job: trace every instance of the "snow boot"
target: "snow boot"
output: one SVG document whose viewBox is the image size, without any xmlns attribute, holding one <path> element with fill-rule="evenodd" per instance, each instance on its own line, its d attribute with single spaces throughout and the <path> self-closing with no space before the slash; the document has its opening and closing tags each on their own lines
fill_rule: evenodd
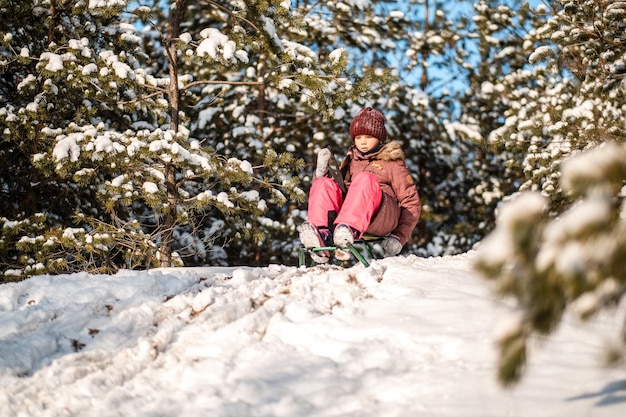
<svg viewBox="0 0 626 417">
<path fill-rule="evenodd" d="M 350 246 L 353 245 L 354 241 L 358 236 L 359 232 L 349 226 L 344 224 L 341 224 L 335 227 L 334 234 L 334 243 L 337 248 L 335 255 L 336 258 L 343 261 L 349 260 L 351 255 Z"/>
<path fill-rule="evenodd" d="M 312 260 L 316 263 L 327 263 L 331 254 L 327 251 L 313 251 L 309 249 L 329 246 L 330 234 L 329 229 L 318 229 L 309 222 L 305 222 L 299 226 L 299 235 L 300 239 L 305 248 L 309 250 Z"/>
</svg>

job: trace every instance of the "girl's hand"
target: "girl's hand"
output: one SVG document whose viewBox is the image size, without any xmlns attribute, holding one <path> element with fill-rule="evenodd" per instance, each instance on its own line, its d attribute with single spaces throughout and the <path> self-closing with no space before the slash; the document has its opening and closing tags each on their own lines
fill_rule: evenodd
<svg viewBox="0 0 626 417">
<path fill-rule="evenodd" d="M 398 239 L 391 235 L 383 240 L 381 244 L 384 250 L 384 257 L 394 256 L 400 253 L 402 249 L 402 245 Z"/>
<path fill-rule="evenodd" d="M 319 178 L 326 176 L 329 166 L 329 162 L 331 157 L 331 153 L 329 149 L 325 148 L 318 152 L 317 161 L 317 165 L 315 173 L 315 176 Z"/>
</svg>

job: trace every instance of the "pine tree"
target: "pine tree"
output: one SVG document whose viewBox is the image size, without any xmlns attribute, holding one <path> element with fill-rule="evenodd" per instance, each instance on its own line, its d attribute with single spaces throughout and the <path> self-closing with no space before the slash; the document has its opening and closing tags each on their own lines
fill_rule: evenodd
<svg viewBox="0 0 626 417">
<path fill-rule="evenodd" d="M 478 65 L 476 51 L 481 47 L 480 24 L 495 6 L 477 8 L 472 17 L 472 2 L 463 1 L 451 2 L 427 1 L 419 8 L 407 7 L 406 18 L 410 22 L 406 45 L 399 45 L 399 50 L 406 51 L 404 59 L 398 59 L 399 80 L 380 97 L 390 96 L 389 105 L 393 110 L 392 115 L 394 133 L 405 139 L 405 148 L 411 168 L 417 175 L 417 181 L 424 208 L 415 238 L 410 244 L 410 251 L 424 255 L 439 255 L 460 253 L 468 250 L 494 227 L 493 209 L 511 186 L 504 180 L 500 180 L 503 168 L 502 159 L 485 147 L 481 139 L 489 133 L 485 108 L 477 108 L 473 102 L 479 93 L 480 77 L 488 78 L 489 56 L 481 56 Z"/>
<path fill-rule="evenodd" d="M 495 231 L 480 248 L 477 266 L 486 276 L 494 279 L 498 293 L 516 298 L 519 314 L 499 336 L 500 355 L 499 378 L 504 384 L 513 384 L 522 377 L 530 339 L 535 333 L 548 334 L 557 328 L 563 316 L 569 311 L 583 319 L 593 317 L 597 312 L 616 306 L 626 293 L 623 186 L 626 180 L 624 115 L 626 111 L 623 82 L 625 47 L 624 23 L 626 8 L 623 2 L 595 1 L 564 1 L 551 3 L 552 9 L 540 8 L 538 12 L 550 18 L 532 34 L 528 42 L 542 41 L 542 45 L 527 54 L 529 62 L 536 65 L 532 73 L 520 72 L 510 90 L 512 101 L 505 113 L 506 123 L 492 133 L 492 139 L 524 155 L 522 168 L 526 179 L 519 189 L 532 191 L 503 206 Z M 626 323 L 617 338 L 622 347 L 611 348 L 606 357 L 613 363 L 624 353 Z"/>
<path fill-rule="evenodd" d="M 476 125 L 466 121 L 458 123 L 458 98 L 466 88 L 465 80 L 469 75 L 469 60 L 472 47 L 472 24 L 466 13 L 471 2 L 426 1 L 415 18 L 415 24 L 409 40 L 408 56 L 409 62 L 407 68 L 419 82 L 399 92 L 397 100 L 403 111 L 398 111 L 398 127 L 401 132 L 407 132 L 411 139 L 406 151 L 419 175 L 418 188 L 424 207 L 419 233 L 422 237 L 412 249 L 422 255 L 439 255 L 461 253 L 471 248 L 488 229 L 487 220 L 473 205 L 469 196 L 478 178 L 473 174 L 471 156 L 479 152 L 476 137 L 478 130 Z"/>
<path fill-rule="evenodd" d="M 83 250 L 75 250 L 74 218 L 77 213 L 92 213 L 98 220 L 106 222 L 110 220 L 95 197 L 97 190 L 94 186 L 81 186 L 66 179 L 66 174 L 52 169 L 39 169 L 42 155 L 55 144 L 55 137 L 66 127 L 69 133 L 83 120 L 91 117 L 98 108 L 102 108 L 100 119 L 118 125 L 124 122 L 122 115 L 110 111 L 101 90 L 92 84 L 90 74 L 73 71 L 80 64 L 98 58 L 94 52 L 118 41 L 118 36 L 98 29 L 110 18 L 103 14 L 89 15 L 84 12 L 84 7 L 73 2 L 50 2 L 4 1 L 0 7 L 0 14 L 3 24 L 0 38 L 2 47 L 0 66 L 2 67 L 0 124 L 3 129 L 0 156 L 2 160 L 2 229 L 0 241 L 0 264 L 6 276 L 17 276 L 82 266 L 85 260 Z M 92 235 L 96 242 L 107 240 L 104 236 Z M 92 39 L 95 49 L 85 48 Z M 101 266 L 107 266 L 107 261 L 103 260 Z"/>
<path fill-rule="evenodd" d="M 176 1 L 167 13 L 156 7 L 158 17 L 166 18 L 153 27 L 159 30 L 141 34 L 122 14 L 128 12 L 148 22 L 154 9 L 143 7 L 124 11 L 120 2 L 101 2 L 91 8 L 87 3 L 60 2 L 47 9 L 28 2 L 20 3 L 25 21 L 34 13 L 43 17 L 29 25 L 8 16 L 14 9 L 3 8 L 4 17 L 15 25 L 3 33 L 3 64 L 14 77 L 6 86 L 6 97 L 25 95 L 20 101 L 7 101 L 1 115 L 6 143 L 26 142 L 39 145 L 23 154 L 25 162 L 44 178 L 75 194 L 59 216 L 48 201 L 37 200 L 41 204 L 28 219 L 16 206 L 15 218 L 4 218 L 2 244 L 8 255 L 3 262 L 11 274 L 27 275 L 32 273 L 143 267 L 153 265 L 167 266 L 176 263 L 175 240 L 184 241 L 184 227 L 197 232 L 199 219 L 216 212 L 244 230 L 248 224 L 241 214 L 247 211 L 257 218 L 268 206 L 258 190 L 267 189 L 277 202 L 287 202 L 278 187 L 296 197 L 303 195 L 289 167 L 300 164 L 292 155 L 266 151 L 260 162 L 265 171 L 283 179 L 277 184 L 255 175 L 255 164 L 205 144 L 211 137 L 196 137 L 185 107 L 196 100 L 193 89 L 200 86 L 225 85 L 231 92 L 239 85 L 269 86 L 283 89 L 304 80 L 322 90 L 329 80 L 319 75 L 314 54 L 297 44 L 282 41 L 275 36 L 275 25 L 290 16 L 284 2 L 240 2 L 234 5 L 211 3 L 222 28 L 206 27 L 196 33 L 185 32 L 186 2 Z M 272 78 L 255 81 L 219 78 L 229 73 L 242 74 L 252 55 L 261 52 L 272 55 L 274 68 L 284 69 Z M 36 42 L 12 35 L 32 26 L 28 33 Z M 213 68 L 206 74 L 184 71 L 188 68 Z M 17 190 L 26 188 L 23 183 L 15 185 Z M 239 124 L 244 130 L 249 121 Z M 47 37 L 55 42 L 39 41 Z"/>
<path fill-rule="evenodd" d="M 295 155 L 306 160 L 310 158 L 308 150 L 316 128 L 323 127 L 337 103 L 341 102 L 343 88 L 354 85 L 344 72 L 347 61 L 346 51 L 336 47 L 325 37 L 315 36 L 314 28 L 317 21 L 308 13 L 306 21 L 301 18 L 302 8 L 297 4 L 286 14 L 276 16 L 275 39 L 247 41 L 250 58 L 248 64 L 236 70 L 203 66 L 196 69 L 204 78 L 228 81 L 198 87 L 192 91 L 195 100 L 190 112 L 195 135 L 206 138 L 204 146 L 231 157 L 251 160 L 259 169 L 259 184 L 280 184 L 295 191 L 289 196 L 277 189 L 263 195 L 268 203 L 268 211 L 261 216 L 245 216 L 245 221 L 235 223 L 231 217 L 217 217 L 223 222 L 222 239 L 229 240 L 223 258 L 226 263 L 266 264 L 270 262 L 295 263 L 297 244 L 296 226 L 300 221 L 293 218 L 304 198 L 308 173 L 300 165 L 294 175 L 273 168 L 278 162 L 291 160 Z M 220 21 L 219 14 L 231 6 L 224 5 L 225 9 L 215 10 L 198 8 L 189 24 L 188 30 L 204 25 L 208 21 Z M 255 18 L 238 12 L 236 16 L 245 16 L 247 23 L 261 28 L 267 24 L 263 20 L 271 7 Z M 233 89 L 228 83 L 237 84 Z"/>
<path fill-rule="evenodd" d="M 395 17 L 376 12 L 376 4 L 358 4 L 353 9 L 339 3 L 293 2 L 290 20 L 276 26 L 277 36 L 287 40 L 282 60 L 290 65 L 280 65 L 275 61 L 279 55 L 260 50 L 243 72 L 232 76 L 239 80 L 277 80 L 252 88 L 242 87 L 226 92 L 216 88 L 206 88 L 204 102 L 211 103 L 209 110 L 197 105 L 198 132 L 223 132 L 223 136 L 208 144 L 229 155 L 244 158 L 261 159 L 268 151 L 283 155 L 295 154 L 304 159 L 307 165 L 298 171 L 302 190 L 308 190 L 317 151 L 323 147 L 328 147 L 341 159 L 350 143 L 348 128 L 352 116 L 364 105 L 376 103 L 378 91 L 386 91 L 391 80 L 390 73 L 381 63 L 375 68 L 371 62 L 379 62 L 389 51 L 389 39 L 401 38 L 403 32 L 394 24 Z M 237 228 L 227 223 L 226 235 L 232 237 L 227 251 L 228 263 L 266 264 L 270 262 L 295 263 L 299 242 L 296 228 L 306 215 L 306 203 L 289 198 L 288 203 L 271 205 L 264 217 L 248 219 L 249 228 L 259 233 L 259 241 L 240 240 Z M 267 182 L 284 183 L 284 176 L 268 172 L 265 178 Z M 312 71 L 322 72 L 326 76 L 321 79 L 311 77 Z M 199 20 L 208 19 L 204 14 L 195 13 Z"/>
<path fill-rule="evenodd" d="M 507 126 L 506 118 L 520 102 L 512 97 L 516 93 L 517 85 L 522 82 L 533 82 L 527 75 L 532 68 L 528 61 L 528 56 L 539 44 L 532 37 L 532 33 L 543 24 L 545 17 L 541 14 L 531 12 L 527 4 L 510 1 L 493 1 L 485 0 L 474 3 L 474 14 L 472 21 L 475 26 L 472 37 L 477 49 L 476 65 L 468 65 L 468 91 L 459 98 L 462 109 L 459 122 L 477 128 L 477 133 L 470 139 L 480 146 L 474 156 L 474 162 L 471 167 L 472 172 L 464 175 L 476 177 L 476 184 L 469 194 L 479 218 L 488 219 L 483 223 L 489 231 L 493 228 L 495 208 L 502 198 L 516 191 L 524 181 L 524 172 L 518 161 L 524 159 L 516 148 L 493 141 L 493 132 Z"/>
<path fill-rule="evenodd" d="M 454 118 L 455 106 L 453 92 L 442 88 L 462 70 L 463 60 L 468 58 L 463 41 L 470 30 L 462 15 L 453 20 L 446 18 L 454 8 L 445 2 L 429 2 L 423 5 L 408 5 L 403 2 L 372 2 L 349 9 L 339 3 L 325 4 L 312 2 L 310 10 L 305 8 L 309 47 L 323 55 L 323 51 L 339 46 L 348 52 L 348 69 L 353 71 L 356 82 L 337 84 L 333 90 L 333 113 L 325 121 L 316 110 L 296 109 L 299 114 L 311 115 L 301 124 L 293 124 L 296 135 L 289 135 L 285 143 L 305 155 L 308 171 L 302 173 L 308 187 L 307 177 L 313 169 L 318 148 L 328 147 L 341 159 L 350 143 L 348 128 L 352 116 L 364 105 L 376 106 L 386 114 L 391 139 L 398 140 L 403 144 L 409 166 L 415 177 L 424 205 L 424 209 L 420 225 L 409 242 L 407 251 L 425 255 L 436 255 L 461 252 L 469 248 L 484 235 L 486 229 L 479 211 L 468 208 L 466 196 L 480 179 L 473 177 L 466 181 L 462 174 L 471 171 L 465 158 L 479 149 L 471 140 L 459 141 L 459 137 L 474 133 L 465 126 L 448 122 Z M 301 222 L 306 205 L 294 212 L 284 223 L 294 225 Z M 302 137 L 307 138 L 307 147 L 303 147 Z M 279 241 L 295 239 L 293 234 Z M 297 5 L 309 6 L 307 1 Z M 416 88 L 417 81 L 423 84 Z"/>
</svg>

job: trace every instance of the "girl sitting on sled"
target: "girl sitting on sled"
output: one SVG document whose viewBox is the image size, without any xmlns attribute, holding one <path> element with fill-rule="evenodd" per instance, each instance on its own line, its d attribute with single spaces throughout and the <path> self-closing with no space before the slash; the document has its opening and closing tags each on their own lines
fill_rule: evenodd
<svg viewBox="0 0 626 417">
<path fill-rule="evenodd" d="M 331 154 L 328 149 L 320 150 L 308 201 L 308 221 L 300 226 L 300 240 L 307 249 L 332 246 L 346 248 L 365 233 L 385 237 L 382 243 L 385 256 L 396 256 L 408 240 L 418 221 L 421 211 L 421 204 L 415 184 L 404 162 L 404 153 L 399 142 L 387 140 L 384 115 L 375 109 L 367 106 L 356 115 L 350 125 L 350 135 L 353 142 L 341 167 L 347 191 L 344 195 L 339 184 L 328 176 Z M 328 263 L 330 254 L 325 251 L 311 252 L 311 258 L 317 263 Z"/>
</svg>

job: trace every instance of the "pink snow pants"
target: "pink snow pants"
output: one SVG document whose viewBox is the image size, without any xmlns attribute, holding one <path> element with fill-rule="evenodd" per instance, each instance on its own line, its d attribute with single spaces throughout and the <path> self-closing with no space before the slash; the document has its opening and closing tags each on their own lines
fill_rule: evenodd
<svg viewBox="0 0 626 417">
<path fill-rule="evenodd" d="M 381 205 L 383 195 L 378 179 L 374 174 L 367 172 L 362 172 L 353 177 L 344 201 L 340 187 L 333 179 L 326 177 L 319 178 L 314 181 L 310 190 L 308 206 L 308 221 L 316 227 L 328 227 L 328 213 L 334 211 L 338 214 L 334 224 L 346 224 L 359 232 L 359 237 L 367 230 L 374 216 Z"/>
</svg>

